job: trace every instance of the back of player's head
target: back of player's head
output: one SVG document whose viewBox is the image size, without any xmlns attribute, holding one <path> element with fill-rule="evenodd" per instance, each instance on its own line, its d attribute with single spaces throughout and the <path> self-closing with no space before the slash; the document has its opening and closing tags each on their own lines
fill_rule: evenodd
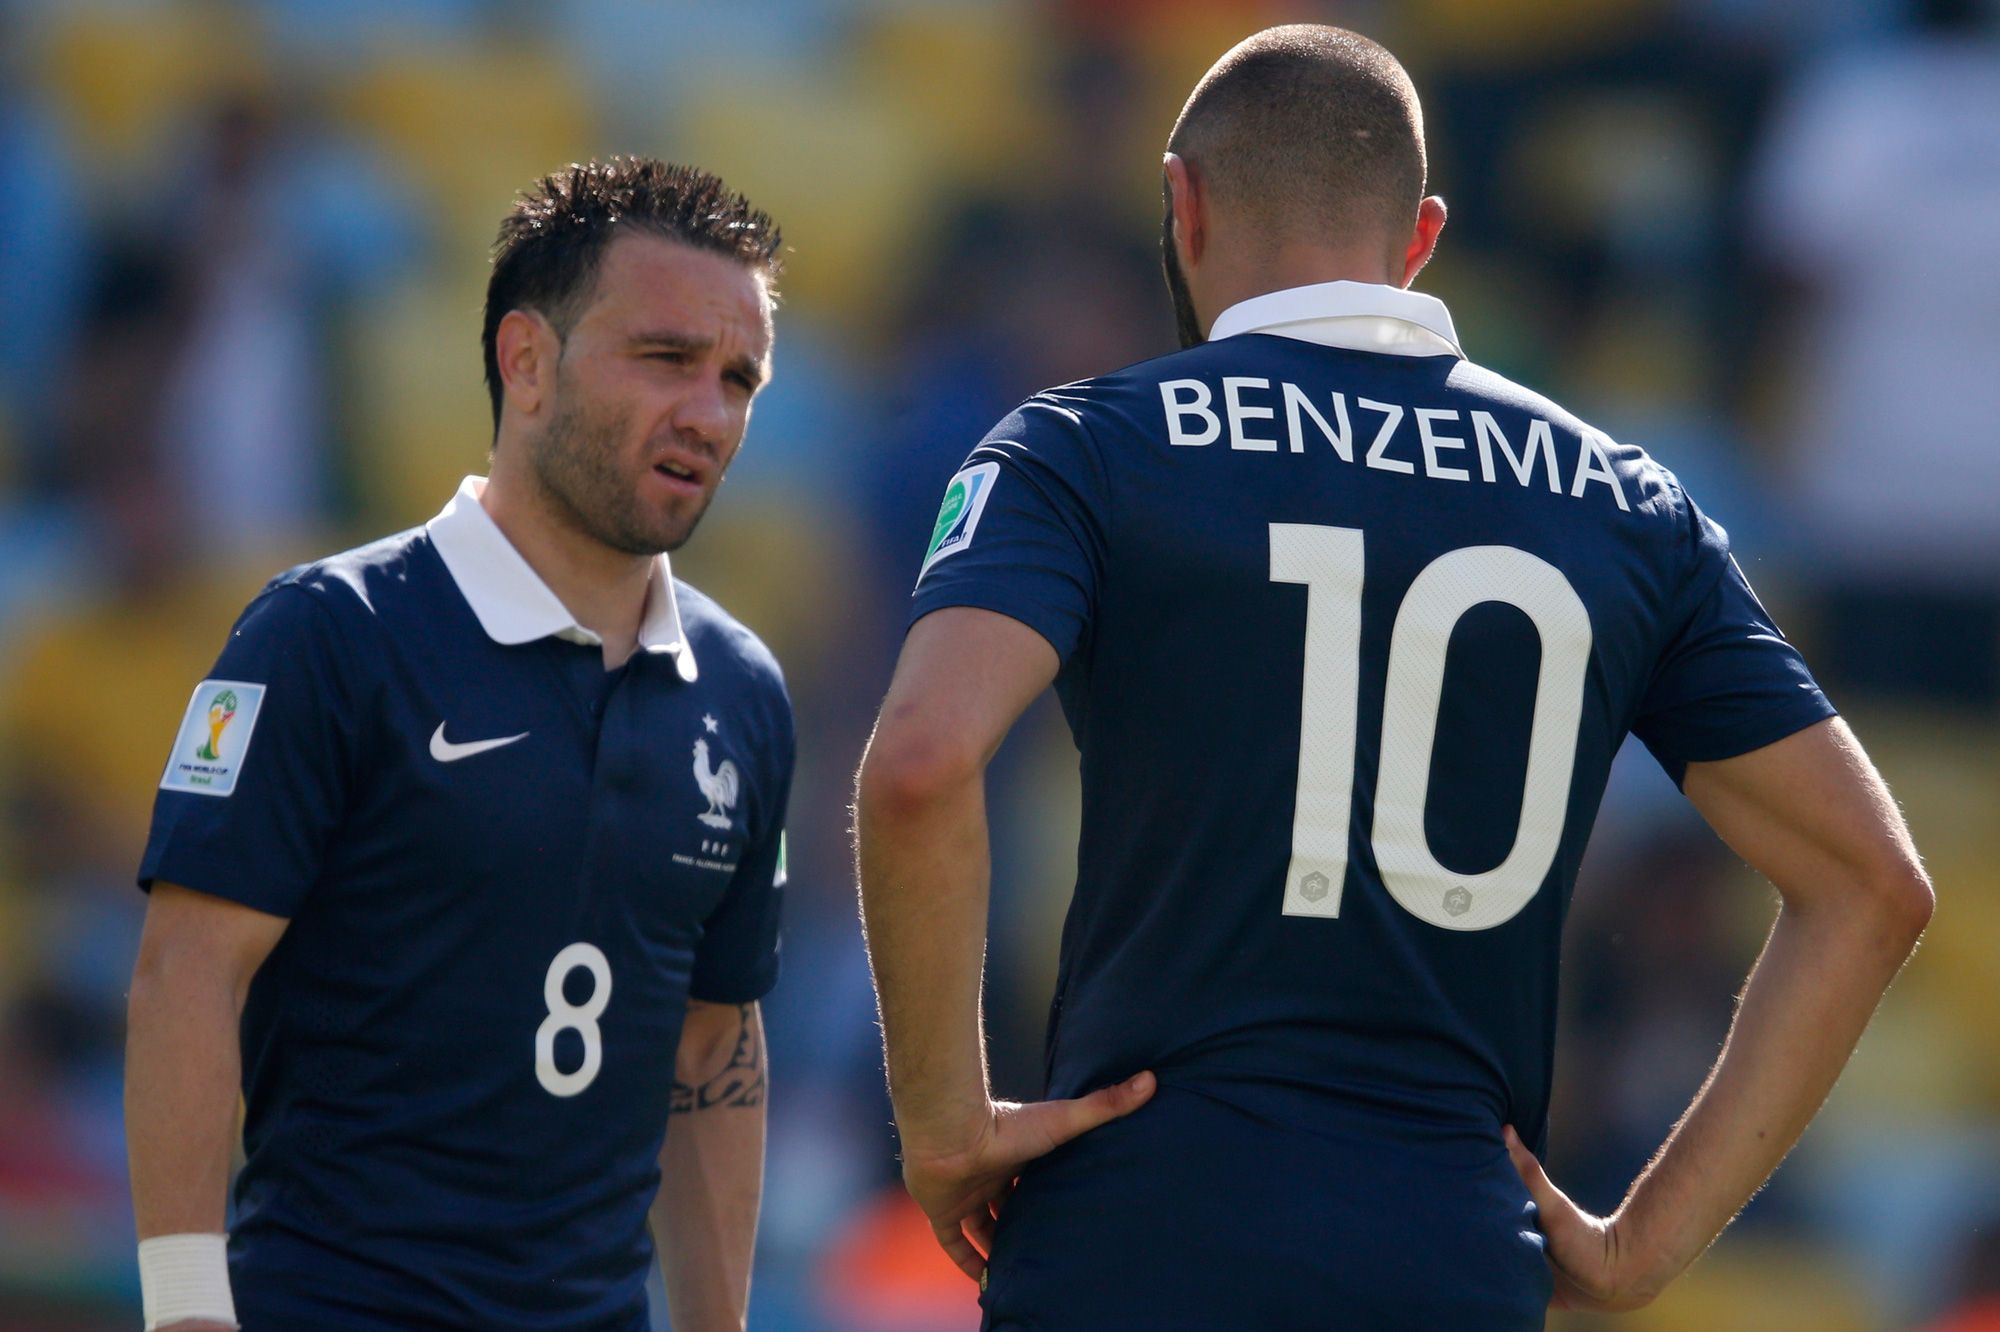
<svg viewBox="0 0 2000 1332">
<path fill-rule="evenodd" d="M 493 251 L 493 268 L 487 288 L 482 336 L 485 375 L 497 428 L 504 395 L 496 348 L 499 325 L 510 309 L 539 311 L 564 338 L 590 300 L 602 256 L 621 229 L 645 233 L 734 258 L 774 280 L 780 269 L 781 232 L 769 216 L 708 172 L 651 158 L 616 156 L 603 160 L 573 165 L 543 178 L 521 193 L 501 224 Z"/>
<path fill-rule="evenodd" d="M 1346 241 L 1381 231 L 1396 241 L 1408 233 L 1424 193 L 1426 166 L 1421 109 L 1413 84 L 1393 54 L 1347 29 L 1299 23 L 1267 29 L 1240 42 L 1212 67 L 1193 90 L 1170 137 L 1168 149 L 1188 163 L 1217 205 L 1253 222 L 1272 241 Z"/>
</svg>

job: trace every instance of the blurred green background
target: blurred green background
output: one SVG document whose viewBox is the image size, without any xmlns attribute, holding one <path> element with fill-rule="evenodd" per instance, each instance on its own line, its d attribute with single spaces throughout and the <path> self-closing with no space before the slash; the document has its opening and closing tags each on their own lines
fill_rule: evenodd
<svg viewBox="0 0 2000 1332">
<path fill-rule="evenodd" d="M 727 487 L 677 567 L 766 637 L 788 668 L 800 722 L 785 979 L 766 1007 L 773 1067 L 769 1174 L 751 1326 L 781 1332 L 973 1328 L 974 1300 L 900 1196 L 845 839 L 849 778 L 887 674 L 940 487 L 982 432 L 1025 393 L 1172 349 L 1156 256 L 1159 150 L 1188 87 L 1222 50 L 1264 24 L 1308 18 L 1358 27 L 1402 56 L 1427 101 L 1434 187 L 1453 207 L 1439 257 L 1420 282 L 1451 305 L 1468 352 L 1665 460 L 1733 534 L 1741 561 L 1888 773 L 1933 869 L 1941 911 L 1805 1145 L 1723 1241 L 1632 1329 L 2000 1329 L 2000 270 L 2000 23 L 1979 0 L 1398 0 L 1336 4 L 1150 0 L 765 0 L 709 4 L 624 0 L 0 0 L 0 1332 L 79 1332 L 138 1326 L 119 1095 L 123 997 L 144 901 L 131 885 L 162 754 L 238 608 L 277 569 L 433 514 L 488 444 L 477 337 L 488 243 L 515 190 L 564 161 L 626 150 L 710 167 L 778 216 L 789 241 L 777 369 Z M 1589 1204 L 1610 1207 L 1701 1079 L 1775 899 L 1712 839 L 1642 752 L 1616 772 L 1572 914 L 1552 1142 L 1556 1178 Z M 997 868 L 988 1000 L 1001 1090 L 1036 1095 L 1041 1025 L 1073 870 L 1076 756 L 1052 707 L 1037 707 L 994 771 Z"/>
</svg>

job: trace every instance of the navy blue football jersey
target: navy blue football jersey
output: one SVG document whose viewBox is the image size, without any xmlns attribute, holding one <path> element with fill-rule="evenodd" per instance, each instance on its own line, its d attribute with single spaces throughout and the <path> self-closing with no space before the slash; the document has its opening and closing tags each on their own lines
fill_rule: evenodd
<svg viewBox="0 0 2000 1332">
<path fill-rule="evenodd" d="M 652 1202 L 686 1000 L 755 1001 L 777 977 L 782 828 L 794 754 L 790 709 L 777 664 L 756 638 L 660 564 L 639 651 L 615 671 L 485 515 L 470 484 L 433 524 L 281 575 L 244 611 L 210 677 L 197 689 L 164 777 L 141 873 L 290 919 L 287 930 L 252 982 L 242 1025 L 246 1163 L 235 1185 L 230 1257 L 237 1307 L 248 1332 L 394 1328 L 643 1330 Z"/>
<path fill-rule="evenodd" d="M 1082 755 L 1083 828 L 1048 1037 L 1048 1094 L 1071 1097 L 1150 1067 L 1162 1080 L 1155 1102 L 1032 1166 L 1005 1212 L 987 1299 L 993 1326 L 1539 1326 L 1548 1280 L 1526 1195 L 1501 1149 L 1504 1123 L 1539 1150 L 1546 1133 L 1562 922 L 1614 752 L 1636 732 L 1677 780 L 1688 762 L 1745 754 L 1833 712 L 1732 561 L 1727 538 L 1656 461 L 1461 356 L 1441 304 L 1394 288 L 1338 283 L 1263 296 L 1226 314 L 1208 344 L 1034 397 L 994 429 L 950 484 L 915 594 L 914 618 L 955 605 L 1001 612 L 1040 632 L 1061 659 L 1056 688 Z"/>
</svg>

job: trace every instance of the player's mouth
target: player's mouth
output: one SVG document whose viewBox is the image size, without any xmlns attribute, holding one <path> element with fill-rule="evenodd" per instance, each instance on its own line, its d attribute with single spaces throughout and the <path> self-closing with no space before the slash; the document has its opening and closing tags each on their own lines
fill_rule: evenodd
<svg viewBox="0 0 2000 1332">
<path fill-rule="evenodd" d="M 693 494 L 704 493 L 707 487 L 706 469 L 697 464 L 670 459 L 666 459 L 655 463 L 652 469 L 654 473 L 664 479 L 669 486 L 677 491 Z"/>
</svg>

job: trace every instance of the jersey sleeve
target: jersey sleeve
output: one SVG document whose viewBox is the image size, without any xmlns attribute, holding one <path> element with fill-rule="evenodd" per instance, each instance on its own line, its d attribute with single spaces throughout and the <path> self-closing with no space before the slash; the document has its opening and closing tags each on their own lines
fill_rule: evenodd
<svg viewBox="0 0 2000 1332">
<path fill-rule="evenodd" d="M 265 591 L 240 617 L 209 678 L 195 688 L 162 777 L 138 879 L 142 889 L 161 879 L 287 918 L 295 914 L 318 875 L 328 839 L 342 819 L 349 787 L 354 732 L 353 699 L 342 641 L 331 612 L 308 590 L 283 583 Z"/>
<path fill-rule="evenodd" d="M 705 923 L 690 977 L 689 997 L 709 1003 L 748 1003 L 761 998 L 775 986 L 780 968 L 780 919 L 787 874 L 785 823 L 794 763 L 794 742 L 788 703 L 783 710 L 784 729 L 775 747 L 772 783 L 773 799 L 758 835 L 746 848 L 729 887 Z"/>
<path fill-rule="evenodd" d="M 1785 638 L 1754 593 L 1730 552 L 1727 534 L 1681 493 L 1692 557 L 1680 611 L 1680 627 L 1666 645 L 1643 696 L 1632 728 L 1678 785 L 1689 763 L 1737 757 L 1772 743 L 1836 713 L 1796 648 Z"/>
<path fill-rule="evenodd" d="M 1004 419 L 973 452 L 948 485 L 916 587 L 910 622 L 939 609 L 961 606 L 991 610 L 1019 621 L 1042 635 L 1066 664 L 1086 637 L 1094 614 L 1102 569 L 1108 498 L 1103 468 L 1079 414 L 1059 403 L 1037 397 Z"/>
</svg>

